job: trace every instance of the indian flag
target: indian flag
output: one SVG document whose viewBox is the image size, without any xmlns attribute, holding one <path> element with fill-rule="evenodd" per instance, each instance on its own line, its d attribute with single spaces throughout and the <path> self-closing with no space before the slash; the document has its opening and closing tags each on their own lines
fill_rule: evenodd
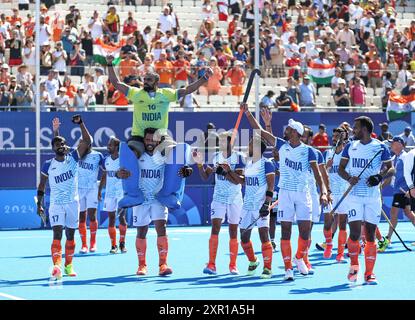
<svg viewBox="0 0 415 320">
<path fill-rule="evenodd" d="M 332 83 L 331 82 L 331 80 L 335 74 L 335 63 L 323 64 L 317 63 L 311 60 L 308 64 L 308 74 L 311 78 L 313 82 L 323 85 Z"/>
<path fill-rule="evenodd" d="M 399 119 L 403 117 L 407 114 L 411 112 L 415 111 L 415 93 L 408 96 L 403 96 L 399 95 L 394 92 L 391 92 L 389 98 L 387 109 L 387 117 L 388 121 L 393 121 Z"/>
<path fill-rule="evenodd" d="M 100 64 L 102 65 L 106 65 L 106 56 L 110 55 L 114 55 L 114 60 L 113 64 L 117 66 L 120 62 L 121 60 L 120 56 L 121 48 L 125 43 L 125 39 L 121 40 L 119 44 L 115 46 L 105 44 L 100 38 L 97 38 L 94 43 L 93 46 L 93 57 L 95 62 Z"/>
</svg>

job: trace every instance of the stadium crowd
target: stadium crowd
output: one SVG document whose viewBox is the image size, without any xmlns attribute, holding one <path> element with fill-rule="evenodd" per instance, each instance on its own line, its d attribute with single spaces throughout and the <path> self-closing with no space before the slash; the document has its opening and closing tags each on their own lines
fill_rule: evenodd
<svg viewBox="0 0 415 320">
<path fill-rule="evenodd" d="M 53 10 L 53 0 L 41 4 L 40 29 L 40 103 L 42 111 L 73 111 L 94 110 L 94 106 L 107 104 L 119 106 L 118 110 L 125 110 L 129 102 L 126 96 L 116 90 L 107 79 L 105 65 L 101 65 L 97 52 L 111 52 L 119 58 L 118 70 L 120 78 L 130 86 L 142 87 L 143 76 L 149 71 L 156 71 L 160 77 L 160 87 L 180 88 L 203 76 L 205 67 L 210 66 L 215 73 L 198 93 L 216 95 L 226 92 L 239 98 L 243 93 L 243 86 L 254 65 L 254 16 L 252 0 L 211 1 L 207 0 L 194 2 L 200 7 L 201 22 L 196 35 L 181 27 L 181 21 L 186 18 L 176 3 L 159 3 L 162 12 L 153 25 L 140 24 L 139 14 L 146 11 L 139 5 L 137 12 L 129 11 L 127 19 L 122 22 L 119 12 L 122 8 L 117 1 L 109 0 L 107 12 L 83 12 L 68 3 L 69 12 L 65 15 Z M 269 90 L 260 104 L 282 111 L 296 111 L 305 106 L 317 106 L 320 88 L 329 88 L 333 103 L 340 107 L 366 107 L 368 96 L 380 96 L 385 111 L 391 91 L 406 97 L 415 93 L 415 18 L 409 25 L 401 27 L 396 7 L 408 5 L 404 0 L 396 4 L 394 0 L 287 0 L 260 0 L 260 65 L 262 77 L 287 79 L 276 98 L 276 92 Z M 0 111 L 34 110 L 35 96 L 35 51 L 34 47 L 35 23 L 33 15 L 28 11 L 30 0 L 20 0 L 10 16 L 0 12 Z M 316 65 L 334 71 L 327 79 L 319 79 L 319 74 L 310 72 Z M 87 24 L 81 24 L 81 15 L 91 14 Z M 130 0 L 124 4 L 140 5 L 149 2 Z M 180 106 L 194 102 L 193 98 Z"/>
</svg>

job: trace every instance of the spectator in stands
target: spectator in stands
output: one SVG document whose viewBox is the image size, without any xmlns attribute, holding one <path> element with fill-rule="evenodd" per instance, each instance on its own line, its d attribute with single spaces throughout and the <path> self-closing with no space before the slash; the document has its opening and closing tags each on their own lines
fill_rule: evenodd
<svg viewBox="0 0 415 320">
<path fill-rule="evenodd" d="M 195 107 L 200 108 L 200 106 L 194 96 L 192 92 L 191 94 L 186 95 L 179 98 L 178 102 L 180 107 L 187 111 L 194 111 L 194 106 L 197 106 Z M 184 86 L 179 88 L 181 88 L 181 89 L 186 87 Z"/>
<path fill-rule="evenodd" d="M 412 74 L 411 72 L 407 70 L 407 64 L 403 62 L 401 70 L 399 71 L 396 83 L 396 89 L 401 91 L 402 96 L 403 95 L 407 95 L 409 94 L 404 94 L 404 90 L 402 90 L 406 87 L 408 87 L 408 82 L 412 79 Z M 412 84 L 409 85 L 410 87 Z"/>
<path fill-rule="evenodd" d="M 0 111 L 8 111 L 8 108 L 4 108 L 10 106 L 12 101 L 12 96 L 8 90 L 7 91 L 7 87 L 6 83 L 2 82 L 0 82 Z"/>
<path fill-rule="evenodd" d="M 346 86 L 349 86 L 350 81 L 355 77 L 355 73 L 356 69 L 354 64 L 354 60 L 351 58 L 349 58 L 346 65 L 344 67 L 344 77 L 346 82 Z"/>
<path fill-rule="evenodd" d="M 48 74 L 52 67 L 52 60 L 53 60 L 52 56 L 52 52 L 51 52 L 49 43 L 45 43 L 41 48 L 40 56 L 41 60 L 40 65 L 40 75 L 48 75 Z"/>
<path fill-rule="evenodd" d="M 98 10 L 94 10 L 93 15 L 88 22 L 88 28 L 90 32 L 92 39 L 95 40 L 99 38 L 103 35 L 104 31 L 105 24 L 103 20 L 99 16 Z"/>
<path fill-rule="evenodd" d="M 245 72 L 241 61 L 236 61 L 233 67 L 229 69 L 229 70 L 226 74 L 226 78 L 230 84 L 231 86 L 231 94 L 238 97 L 238 104 L 239 102 L 239 97 L 243 95 L 243 86 L 245 82 L 247 77 L 246 72 Z"/>
<path fill-rule="evenodd" d="M 70 11 L 65 17 L 65 24 L 69 25 L 71 20 L 72 21 L 74 22 L 74 27 L 77 28 L 78 22 L 81 18 L 81 15 L 79 9 L 76 8 L 75 5 L 71 5 L 69 8 L 69 12 Z"/>
<path fill-rule="evenodd" d="M 68 57 L 67 53 L 63 50 L 63 46 L 61 41 L 57 42 L 56 41 L 55 50 L 52 54 L 52 64 L 53 62 L 52 68 L 58 70 L 60 76 L 61 75 L 62 76 L 66 74 L 67 70 L 66 63 Z"/>
<path fill-rule="evenodd" d="M 143 30 L 141 33 L 145 42 L 146 42 L 147 46 L 150 47 L 151 43 L 151 33 L 150 35 L 152 28 L 151 30 L 151 26 L 147 25 Z"/>
<path fill-rule="evenodd" d="M 27 66 L 28 70 L 31 74 L 35 74 L 35 69 L 36 71 L 35 65 L 36 61 L 35 56 L 36 56 L 35 52 L 35 48 L 33 42 L 31 38 L 27 38 L 25 42 L 22 53 L 22 62 Z"/>
<path fill-rule="evenodd" d="M 265 108 L 263 107 L 270 109 L 273 107 L 277 108 L 277 104 L 274 98 L 273 98 L 275 94 L 274 91 L 270 90 L 269 90 L 265 96 L 261 99 L 259 106 L 261 108 Z"/>
<path fill-rule="evenodd" d="M 347 63 L 351 55 L 351 51 L 345 46 L 347 46 L 347 42 L 346 41 L 342 41 L 340 44 L 340 47 L 335 51 L 340 57 L 340 61 Z"/>
<path fill-rule="evenodd" d="M 298 43 L 299 43 L 303 42 L 304 38 L 304 34 L 309 32 L 309 27 L 305 25 L 305 21 L 304 17 L 300 15 L 301 16 L 298 16 L 297 24 L 295 27 L 295 35 L 297 42 Z"/>
<path fill-rule="evenodd" d="M 356 45 L 356 40 L 354 32 L 350 29 L 349 28 L 349 22 L 346 21 L 344 24 L 344 28 L 338 32 L 337 36 L 336 37 L 336 41 L 339 45 L 340 44 L 344 42 L 346 43 L 346 48 L 350 50 L 352 47 L 352 46 Z"/>
<path fill-rule="evenodd" d="M 382 86 L 382 81 L 383 69 L 384 69 L 383 65 L 380 60 L 379 57 L 376 52 L 374 52 L 373 57 L 369 62 L 368 64 L 369 70 L 369 79 L 370 85 L 373 90 L 373 94 L 376 95 L 376 88 L 381 88 Z"/>
<path fill-rule="evenodd" d="M 133 34 L 134 39 L 133 43 L 136 49 L 137 55 L 140 60 L 140 61 L 144 61 L 145 57 L 148 52 L 148 46 L 143 36 L 139 31 L 135 31 Z"/>
<path fill-rule="evenodd" d="M 241 44 L 237 47 L 237 51 L 234 53 L 234 57 L 237 61 L 241 61 L 243 64 L 245 66 L 248 60 L 248 56 L 245 51 L 245 46 Z"/>
<path fill-rule="evenodd" d="M 63 82 L 63 86 L 66 90 L 66 94 L 70 100 L 71 101 L 72 101 L 77 91 L 76 87 L 72 84 L 72 81 L 70 76 L 65 76 Z"/>
<path fill-rule="evenodd" d="M 104 73 L 104 69 L 101 67 L 96 67 L 95 69 L 95 73 L 94 82 L 96 86 L 95 100 L 97 105 L 103 105 L 104 103 L 105 96 L 106 92 L 105 80 Z"/>
<path fill-rule="evenodd" d="M 381 97 L 384 97 L 386 92 L 386 89 L 393 89 L 394 87 L 391 81 L 391 78 L 392 76 L 390 72 L 386 72 L 385 75 L 384 79 L 382 83 L 382 88 Z"/>
<path fill-rule="evenodd" d="M 280 77 L 284 77 L 286 76 L 285 71 L 285 51 L 284 47 L 281 43 L 281 38 L 277 37 L 274 42 L 270 49 L 271 63 L 272 73 L 272 77 L 276 78 Z"/>
<path fill-rule="evenodd" d="M 158 23 L 156 28 L 161 30 L 164 34 L 167 31 L 173 31 L 173 27 L 175 23 L 173 20 L 173 18 L 170 14 L 170 10 L 168 6 L 165 6 L 163 9 L 162 13 L 159 17 Z"/>
<path fill-rule="evenodd" d="M 59 81 L 56 77 L 58 73 L 58 70 L 55 70 L 51 69 L 49 71 L 47 79 L 45 81 L 45 85 L 47 92 L 48 90 L 50 101 L 51 101 L 51 105 L 54 105 L 55 98 L 57 95 L 60 86 Z M 56 111 L 56 108 L 52 107 L 51 106 L 50 111 Z"/>
<path fill-rule="evenodd" d="M 389 101 L 389 97 L 393 89 L 391 88 L 385 88 L 385 92 L 383 96 L 381 97 L 382 109 L 383 112 L 386 112 Z"/>
<path fill-rule="evenodd" d="M 396 84 L 397 79 L 399 70 L 399 66 L 398 65 L 395 61 L 394 55 L 390 54 L 389 54 L 386 61 L 385 70 L 386 71 L 391 73 L 391 77 L 390 80 L 393 86 L 397 85 Z"/>
<path fill-rule="evenodd" d="M 292 107 L 293 101 L 291 97 L 287 93 L 287 88 L 283 87 L 280 90 L 280 95 L 275 99 L 278 110 L 279 111 L 292 111 Z"/>
<path fill-rule="evenodd" d="M 28 13 L 27 15 L 27 19 L 23 24 L 24 34 L 26 38 L 29 38 L 33 36 L 35 27 L 35 22 L 31 13 Z"/>
<path fill-rule="evenodd" d="M 154 66 L 157 73 L 159 74 L 160 78 L 158 86 L 160 88 L 171 88 L 174 72 L 173 66 L 171 62 L 166 59 L 166 51 L 162 50 L 160 54 L 160 58 L 159 60 L 155 62 Z"/>
<path fill-rule="evenodd" d="M 169 8 L 169 14 L 172 18 L 173 21 L 172 30 L 175 36 L 176 35 L 177 37 L 178 33 L 179 29 L 180 31 L 180 26 L 178 17 L 176 13 L 174 12 L 173 7 L 173 3 L 171 2 L 169 3 L 167 3 L 167 5 Z"/>
<path fill-rule="evenodd" d="M 52 26 L 52 38 L 53 42 L 57 42 L 61 40 L 62 34 L 64 29 L 65 23 L 64 19 L 61 16 L 59 12 L 55 12 L 55 17 L 52 21 L 51 28 Z"/>
<path fill-rule="evenodd" d="M 306 74 L 303 78 L 303 82 L 302 83 L 299 87 L 299 97 L 300 107 L 312 106 L 315 107 L 316 105 L 316 92 L 314 86 L 310 81 L 310 77 Z"/>
<path fill-rule="evenodd" d="M 393 135 L 388 131 L 389 127 L 387 122 L 382 122 L 384 123 L 380 123 L 379 125 L 381 129 L 381 133 L 378 136 L 378 140 L 383 141 L 387 141 L 393 138 Z"/>
<path fill-rule="evenodd" d="M 32 73 L 31 75 L 29 71 L 28 73 L 28 69 L 26 65 L 23 64 L 19 66 L 17 70 L 18 72 L 16 75 L 16 80 L 18 83 L 25 82 L 29 87 L 33 84 L 32 77 Z"/>
<path fill-rule="evenodd" d="M 138 24 L 136 20 L 134 19 L 132 10 L 131 12 L 130 10 L 128 13 L 128 16 L 123 25 L 123 29 L 122 32 L 124 36 L 132 35 L 138 28 Z"/>
<path fill-rule="evenodd" d="M 84 87 L 81 84 L 78 88 L 75 96 L 73 102 L 74 111 L 76 112 L 87 111 L 88 100 L 88 96 L 85 93 Z"/>
<path fill-rule="evenodd" d="M 385 63 L 386 61 L 387 47 L 387 39 L 385 35 L 380 29 L 376 29 L 375 32 L 375 36 L 374 41 L 377 51 L 378 52 L 382 63 Z"/>
<path fill-rule="evenodd" d="M 40 17 L 40 26 L 39 41 L 41 46 L 45 45 L 49 43 L 49 38 L 51 35 L 51 33 L 49 25 L 46 22 L 45 24 L 45 19 L 44 17 Z"/>
<path fill-rule="evenodd" d="M 313 137 L 311 143 L 312 146 L 316 147 L 322 152 L 323 152 L 327 149 L 325 148 L 320 148 L 323 147 L 327 147 L 330 145 L 329 140 L 329 138 L 326 132 L 326 127 L 324 124 L 320 124 L 318 130 L 318 131 Z"/>
<path fill-rule="evenodd" d="M 356 76 L 355 77 L 351 83 L 350 90 L 350 95 L 351 105 L 355 106 L 356 107 L 361 107 L 361 108 L 366 106 L 366 93 L 367 95 L 366 88 L 364 82 L 360 77 L 358 72 L 356 72 Z"/>
<path fill-rule="evenodd" d="M 12 66 L 17 66 L 21 64 L 22 64 L 22 42 L 19 38 L 19 31 L 14 29 L 11 33 L 11 37 L 9 41 L 10 54 L 9 59 L 9 65 Z"/>
<path fill-rule="evenodd" d="M 223 77 L 222 72 L 219 66 L 218 65 L 217 60 L 215 57 L 211 57 L 209 63 L 209 67 L 213 70 L 213 74 L 208 80 L 206 87 L 207 87 L 208 95 L 216 95 L 218 94 L 221 87 L 221 85 L 220 81 L 221 81 Z"/>
<path fill-rule="evenodd" d="M 144 63 L 138 67 L 138 76 L 142 78 L 144 77 L 144 75 L 150 72 L 155 72 L 155 69 L 152 62 L 152 58 L 150 54 L 147 54 L 144 59 Z"/>
<path fill-rule="evenodd" d="M 160 38 L 160 40 L 162 43 L 163 47 L 165 50 L 170 49 L 172 49 L 175 44 L 173 33 L 171 30 L 167 30 L 169 31 L 166 31 L 164 36 Z"/>
<path fill-rule="evenodd" d="M 58 94 L 55 98 L 54 101 L 54 105 L 56 109 L 56 111 L 69 111 L 70 104 L 69 103 L 69 98 L 66 94 L 66 89 L 63 87 L 62 87 L 58 90 Z"/>
<path fill-rule="evenodd" d="M 119 65 L 119 75 L 122 80 L 126 77 L 132 74 L 132 70 L 137 68 L 140 64 L 138 61 L 132 59 L 133 53 L 129 51 L 125 53 L 125 58 L 121 60 L 120 64 Z"/>
<path fill-rule="evenodd" d="M 350 97 L 349 92 L 346 87 L 346 81 L 343 79 L 339 79 L 338 81 L 339 87 L 336 91 L 334 95 L 334 99 L 337 107 L 338 106 L 343 107 L 350 106 Z"/>
<path fill-rule="evenodd" d="M 296 82 L 292 77 L 288 77 L 287 82 L 287 93 L 292 99 L 294 104 L 299 105 L 299 97 L 300 91 L 298 86 Z"/>
<path fill-rule="evenodd" d="M 84 81 L 82 84 L 83 87 L 87 96 L 87 101 L 86 105 L 89 106 L 95 106 L 96 104 L 96 100 L 95 95 L 97 92 L 97 87 L 95 83 L 92 75 L 88 73 L 85 73 L 84 77 Z"/>
<path fill-rule="evenodd" d="M 121 91 L 117 90 L 116 90 L 113 95 L 109 100 L 108 102 L 114 105 L 119 106 L 128 106 L 129 102 L 127 98 Z M 125 111 L 128 109 L 126 108 L 117 108 L 117 111 Z"/>
<path fill-rule="evenodd" d="M 202 50 L 197 53 L 198 58 L 195 62 L 195 68 L 192 70 L 195 70 L 197 78 L 198 79 L 199 79 L 204 76 L 205 72 L 205 68 L 208 66 L 208 62 Z"/>
<path fill-rule="evenodd" d="M 107 14 L 104 20 L 104 22 L 105 26 L 108 31 L 111 40 L 115 42 L 118 42 L 120 31 L 121 31 L 120 26 L 120 18 L 114 6 L 110 6 Z"/>
<path fill-rule="evenodd" d="M 81 78 L 84 76 L 85 68 L 85 63 L 86 57 L 85 50 L 81 49 L 81 45 L 80 47 L 81 42 L 78 40 L 74 43 L 74 47 L 70 54 L 71 75 L 80 76 Z"/>
<path fill-rule="evenodd" d="M 412 128 L 409 126 L 405 128 L 403 133 L 402 133 L 398 136 L 400 137 L 404 140 L 405 144 L 406 147 L 415 146 L 415 138 L 413 134 L 412 133 Z"/>
<path fill-rule="evenodd" d="M 90 66 L 94 63 L 93 50 L 93 40 L 89 31 L 84 30 L 82 33 L 81 40 L 81 46 L 82 48 L 85 52 L 86 60 L 85 58 L 85 63 L 89 66 Z"/>
<path fill-rule="evenodd" d="M 188 77 L 190 74 L 190 64 L 185 58 L 185 52 L 181 49 L 178 53 L 178 58 L 177 60 L 173 62 L 174 72 L 174 80 L 175 80 L 174 84 L 176 89 L 183 88 L 181 87 L 186 87 L 188 83 Z"/>
<path fill-rule="evenodd" d="M 211 4 L 211 0 L 203 0 L 202 9 L 202 19 L 206 19 L 213 20 L 214 18 L 213 11 L 213 7 Z"/>
<path fill-rule="evenodd" d="M 338 80 L 342 78 L 342 69 L 339 67 L 338 66 L 335 70 L 335 74 L 333 78 L 331 80 L 331 94 L 334 95 L 334 94 L 339 87 L 338 82 Z"/>
</svg>

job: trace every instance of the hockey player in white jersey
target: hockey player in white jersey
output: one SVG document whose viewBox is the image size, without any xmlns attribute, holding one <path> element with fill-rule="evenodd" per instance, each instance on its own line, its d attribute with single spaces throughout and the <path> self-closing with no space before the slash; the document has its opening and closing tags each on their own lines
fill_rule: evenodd
<svg viewBox="0 0 415 320">
<path fill-rule="evenodd" d="M 123 253 L 127 252 L 125 240 L 127 230 L 126 209 L 119 208 L 118 205 L 119 200 L 123 197 L 123 192 L 122 181 L 115 176 L 116 173 L 120 168 L 119 152 L 120 140 L 115 137 L 111 137 L 108 143 L 107 148 L 109 154 L 104 161 L 104 171 L 100 182 L 98 194 L 101 201 L 102 194 L 102 190 L 105 186 L 105 194 L 103 210 L 108 213 L 108 232 L 111 242 L 111 246 L 110 253 L 117 253 L 118 249 L 116 231 L 116 214 L 119 218 L 119 226 L 118 226 L 120 235 L 119 242 L 119 248 L 122 254 Z"/>
<path fill-rule="evenodd" d="M 83 157 L 92 141 L 92 139 L 80 115 L 73 115 L 72 122 L 79 125 L 82 133 L 82 141 L 74 151 L 70 152 L 70 148 L 67 146 L 65 138 L 56 135 L 52 140 L 52 148 L 56 157 L 46 161 L 43 165 L 41 172 L 41 178 L 37 192 L 37 211 L 39 215 L 44 215 L 43 202 L 44 194 L 47 181 L 49 181 L 50 191 L 49 219 L 53 232 L 53 240 L 51 248 L 52 259 L 54 265 L 52 271 L 52 277 L 59 280 L 62 276 L 61 264 L 62 260 L 62 249 L 61 244 L 63 229 L 65 228 L 66 239 L 65 250 L 65 274 L 71 276 L 77 276 L 73 268 L 72 261 L 75 249 L 75 242 L 74 235 L 79 223 L 79 205 L 78 182 L 78 160 Z"/>
<path fill-rule="evenodd" d="M 358 256 L 360 249 L 359 239 L 361 234 L 361 226 L 363 222 L 365 223 L 366 235 L 366 244 L 364 249 L 365 257 L 365 264 L 366 268 L 364 276 L 366 284 L 375 284 L 377 283 L 374 271 L 377 250 L 375 240 L 375 232 L 380 219 L 382 206 L 380 190 L 378 186 L 382 180 L 392 176 L 395 172 L 391 159 L 390 153 L 387 147 L 380 141 L 371 137 L 373 130 L 373 123 L 371 119 L 362 115 L 354 120 L 353 135 L 355 140 L 347 144 L 343 150 L 338 172 L 340 176 L 351 184 L 353 188 L 345 200 L 345 208 L 347 208 L 350 235 L 348 241 L 348 250 L 351 263 L 348 275 L 349 281 L 354 282 L 357 280 L 359 268 Z M 367 165 L 369 165 L 360 177 L 357 177 Z M 367 164 L 373 159 L 371 165 Z"/>
<path fill-rule="evenodd" d="M 299 272 L 304 275 L 308 275 L 308 269 L 303 258 L 307 250 L 312 218 L 312 204 L 308 181 L 309 169 L 311 168 L 321 192 L 320 197 L 322 204 L 327 205 L 327 191 L 319 170 L 315 153 L 313 152 L 312 148 L 302 143 L 300 139 L 304 131 L 304 126 L 291 118 L 286 129 L 287 141 L 276 137 L 264 130 L 250 112 L 248 108 L 247 104 L 241 104 L 241 108 L 245 113 L 250 124 L 253 129 L 261 129 L 261 137 L 278 150 L 280 159 L 279 204 L 277 218 L 281 223 L 281 250 L 285 267 L 285 280 L 294 280 L 293 270 L 291 260 L 292 256 L 291 251 L 291 232 L 292 224 L 296 219 L 299 229 L 298 248 L 294 260 Z M 266 121 L 265 125 L 270 125 Z"/>
<path fill-rule="evenodd" d="M 266 158 L 262 155 L 266 150 L 266 143 L 259 137 L 254 136 L 251 140 L 248 147 L 248 155 L 244 172 L 245 192 L 240 224 L 241 238 L 241 245 L 249 261 L 248 275 L 253 275 L 259 264 L 259 260 L 255 255 L 252 243 L 250 239 L 253 226 L 253 221 L 257 220 L 256 224 L 259 230 L 259 234 L 262 245 L 262 251 L 264 267 L 260 278 L 267 279 L 272 277 L 272 259 L 273 249 L 269 238 L 270 208 L 272 203 L 274 186 L 275 168 L 271 159 Z"/>
</svg>

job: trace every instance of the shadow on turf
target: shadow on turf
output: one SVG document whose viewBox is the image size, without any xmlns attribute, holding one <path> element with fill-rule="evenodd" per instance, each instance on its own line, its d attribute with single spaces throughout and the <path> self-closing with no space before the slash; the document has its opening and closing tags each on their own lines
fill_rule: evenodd
<svg viewBox="0 0 415 320">
<path fill-rule="evenodd" d="M 305 288 L 301 289 L 294 289 L 290 290 L 289 294 L 296 294 L 301 295 L 305 294 L 318 293 L 331 293 L 345 291 L 351 291 L 352 289 L 348 283 L 344 283 L 344 284 L 332 286 L 330 287 L 314 288 L 310 289 Z"/>
<path fill-rule="evenodd" d="M 113 255 L 114 254 L 108 253 L 94 253 L 80 254 L 78 253 L 73 256 L 76 258 L 93 257 L 97 257 Z M 45 255 L 28 256 L 20 257 L 15 257 L 13 258 L 27 259 L 46 258 L 51 258 L 51 255 L 49 254 Z M 64 258 L 65 256 L 63 253 L 62 257 Z"/>
</svg>

